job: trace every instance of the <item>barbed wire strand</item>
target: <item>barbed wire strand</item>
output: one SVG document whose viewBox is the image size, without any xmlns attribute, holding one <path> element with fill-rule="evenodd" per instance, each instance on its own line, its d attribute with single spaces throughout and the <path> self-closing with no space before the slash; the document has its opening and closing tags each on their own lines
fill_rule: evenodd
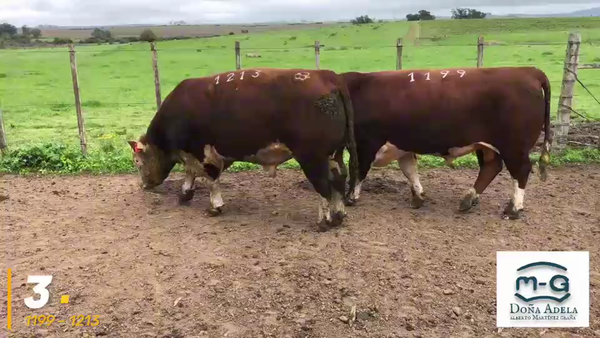
<svg viewBox="0 0 600 338">
<path fill-rule="evenodd" d="M 591 92 L 579 78 L 577 74 L 577 73 L 566 67 L 564 67 L 564 69 L 574 75 L 576 81 L 589 93 L 596 102 L 600 105 L 600 101 L 597 99 L 595 95 L 591 93 Z"/>
<path fill-rule="evenodd" d="M 165 49 L 157 48 L 157 52 L 183 51 L 187 50 L 194 51 L 216 51 L 231 50 L 235 46 L 205 46 L 207 47 L 197 46 L 199 47 L 169 48 Z M 111 53 L 124 53 L 151 52 L 151 49 L 131 49 L 116 48 L 112 49 L 92 50 L 78 49 L 75 53 L 105 53 L 108 55 Z M 66 47 L 48 47 L 48 49 L 28 49 L 8 50 L 8 52 L 25 54 L 40 53 L 70 53 Z M 402 48 L 434 48 L 457 47 L 471 48 L 477 46 L 477 44 L 424 44 L 414 45 L 414 43 L 405 43 Z M 526 47 L 563 46 L 563 43 L 539 43 L 532 42 L 528 43 L 485 44 L 485 48 L 492 47 L 508 47 L 515 46 Z M 361 48 L 365 49 L 392 48 L 397 48 L 397 45 L 339 45 L 327 46 L 326 41 L 321 41 L 323 50 L 338 48 Z M 277 47 L 271 47 L 255 46 L 245 47 L 242 42 L 239 50 L 291 50 L 314 49 L 314 45 L 303 46 Z M 83 46 L 83 48 L 90 47 L 97 47 L 95 46 Z"/>
</svg>

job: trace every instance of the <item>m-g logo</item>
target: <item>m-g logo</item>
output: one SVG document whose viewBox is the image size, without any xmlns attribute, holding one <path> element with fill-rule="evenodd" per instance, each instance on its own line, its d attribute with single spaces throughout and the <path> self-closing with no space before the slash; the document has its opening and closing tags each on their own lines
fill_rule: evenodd
<svg viewBox="0 0 600 338">
<path fill-rule="evenodd" d="M 497 252 L 497 327 L 589 327 L 589 252 L 567 252 L 551 251 L 549 252 Z"/>
<path fill-rule="evenodd" d="M 539 282 L 535 276 L 521 276 L 516 279 L 516 292 L 514 295 L 519 299 L 525 302 L 532 302 L 542 300 L 550 300 L 561 303 L 570 297 L 569 288 L 569 278 L 562 274 L 557 274 L 552 276 L 549 282 Z M 523 296 L 520 292 L 522 284 L 528 285 L 531 281 L 533 290 L 538 292 L 538 288 L 544 289 L 548 284 L 551 291 L 564 293 L 564 295 L 559 298 L 551 294 L 528 297 Z M 558 269 L 566 272 L 567 268 L 561 265 L 554 263 L 541 261 L 524 265 L 518 268 L 517 271 L 518 272 L 532 268 L 544 266 Z"/>
</svg>

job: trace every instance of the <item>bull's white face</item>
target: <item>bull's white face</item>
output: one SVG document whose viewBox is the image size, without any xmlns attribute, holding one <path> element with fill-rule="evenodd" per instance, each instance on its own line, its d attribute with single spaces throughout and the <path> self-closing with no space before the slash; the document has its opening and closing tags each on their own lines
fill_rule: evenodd
<svg viewBox="0 0 600 338">
<path fill-rule="evenodd" d="M 167 159 L 160 155 L 159 151 L 152 146 L 138 141 L 128 141 L 133 151 L 133 161 L 140 175 L 143 189 L 150 189 L 159 185 L 164 181 L 176 162 L 164 163 Z"/>
</svg>

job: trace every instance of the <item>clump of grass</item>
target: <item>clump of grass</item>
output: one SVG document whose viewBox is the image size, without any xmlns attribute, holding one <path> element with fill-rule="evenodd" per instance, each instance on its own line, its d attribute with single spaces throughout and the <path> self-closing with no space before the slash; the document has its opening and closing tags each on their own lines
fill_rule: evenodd
<svg viewBox="0 0 600 338">
<path fill-rule="evenodd" d="M 103 105 L 103 103 L 97 100 L 87 100 L 82 103 L 82 106 L 86 107 L 97 108 L 102 107 Z"/>
<path fill-rule="evenodd" d="M 70 109 L 72 105 L 71 104 L 63 103 L 57 103 L 59 104 L 54 104 L 50 106 L 50 109 L 53 111 L 66 111 Z"/>
</svg>

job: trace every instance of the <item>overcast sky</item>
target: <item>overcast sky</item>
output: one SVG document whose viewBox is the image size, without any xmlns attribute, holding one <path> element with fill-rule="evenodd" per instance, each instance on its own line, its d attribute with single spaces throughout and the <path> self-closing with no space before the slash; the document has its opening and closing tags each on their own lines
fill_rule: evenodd
<svg viewBox="0 0 600 338">
<path fill-rule="evenodd" d="M 404 18 L 406 14 L 423 9 L 430 10 L 434 15 L 449 16 L 451 8 L 460 7 L 469 7 L 495 14 L 524 13 L 532 14 L 551 13 L 561 13 L 600 6 L 599 0 L 236 0 L 170 0 L 170 6 L 167 1 L 137 0 L 0 0 L 0 22 L 7 22 L 19 26 L 25 24 L 32 26 L 40 24 L 66 25 L 95 25 L 140 24 L 147 23 L 162 24 L 177 20 L 183 20 L 189 23 L 246 23 L 272 21 L 310 20 L 320 21 L 343 20 L 366 14 L 377 19 L 396 19 Z"/>
</svg>

